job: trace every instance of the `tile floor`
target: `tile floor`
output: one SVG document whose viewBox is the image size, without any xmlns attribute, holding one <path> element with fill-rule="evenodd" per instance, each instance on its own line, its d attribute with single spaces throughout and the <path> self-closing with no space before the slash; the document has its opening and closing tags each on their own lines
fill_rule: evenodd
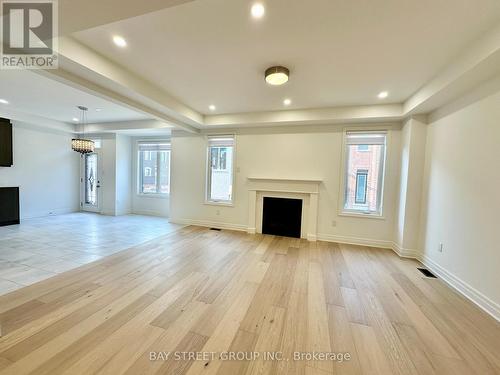
<svg viewBox="0 0 500 375">
<path fill-rule="evenodd" d="M 0 295 L 37 282 L 139 244 L 168 233 L 180 227 L 179 225 L 171 224 L 164 218 L 135 215 L 129 215 L 114 217 L 88 213 L 74 213 L 70 214 L 27 220 L 16 226 L 0 227 Z"/>
</svg>

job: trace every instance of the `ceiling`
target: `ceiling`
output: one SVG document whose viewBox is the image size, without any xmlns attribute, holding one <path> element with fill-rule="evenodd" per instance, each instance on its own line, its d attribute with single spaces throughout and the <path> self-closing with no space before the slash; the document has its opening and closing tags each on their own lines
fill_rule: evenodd
<svg viewBox="0 0 500 375">
<path fill-rule="evenodd" d="M 203 114 L 239 113 L 394 103 L 402 103 L 434 77 L 464 49 L 500 21 L 500 0 L 430 0 L 412 1 L 390 0 L 351 1 L 339 0 L 274 0 L 265 2 L 266 13 L 263 19 L 255 20 L 250 17 L 251 0 L 199 0 L 78 32 L 73 35 L 77 40 Z M 265 68 L 278 64 L 286 66 L 291 70 L 290 82 L 280 87 L 271 87 L 265 83 L 263 75 Z M 122 50 L 112 43 L 112 35 L 122 35 L 129 44 Z M 390 92 L 387 99 L 379 100 L 376 95 L 383 90 Z M 291 98 L 292 105 L 284 109 L 283 98 Z M 208 106 L 216 104 L 217 110 L 210 113 Z M 59 116 L 72 118 L 73 114 L 65 112 Z M 126 114 L 119 111 L 115 116 L 122 117 Z M 112 117 L 99 121 L 116 121 Z M 42 103 L 38 109 L 45 110 Z"/>
<path fill-rule="evenodd" d="M 73 118 L 80 118 L 80 112 L 77 108 L 78 104 L 88 107 L 88 123 L 102 123 L 148 119 L 147 115 L 133 110 L 100 97 L 72 87 L 28 70 L 0 70 L 0 98 L 7 100 L 9 105 L 0 104 L 0 116 L 3 110 L 17 111 L 65 123 L 74 123 Z"/>
<path fill-rule="evenodd" d="M 355 0 L 154 0 L 141 3 L 134 0 L 107 0 L 94 18 L 94 8 L 103 3 L 99 0 L 59 0 L 60 29 L 58 57 L 59 69 L 43 71 L 0 70 L 0 98 L 10 101 L 8 105 L 0 104 L 0 116 L 71 132 L 78 131 L 73 118 L 78 117 L 77 104 L 89 107 L 89 127 L 94 132 L 115 132 L 132 135 L 165 135 L 173 128 L 194 133 L 226 128 L 358 123 L 369 124 L 400 122 L 411 116 L 429 114 L 466 95 L 482 84 L 500 76 L 500 0 Z M 290 82 L 275 88 L 265 83 L 264 72 L 267 67 L 280 64 L 290 68 Z M 250 9 L 255 1 L 265 4 L 265 16 L 258 20 L 251 18 Z M 126 38 L 127 47 L 119 48 L 111 41 L 116 34 Z M 380 91 L 389 91 L 386 99 L 376 98 Z M 283 99 L 291 99 L 291 105 L 285 107 Z"/>
<path fill-rule="evenodd" d="M 138 137 L 142 136 L 146 137 L 167 136 L 167 137 L 171 135 L 171 129 L 132 129 L 128 130 L 120 130 L 114 131 L 115 133 L 129 136 Z"/>
</svg>

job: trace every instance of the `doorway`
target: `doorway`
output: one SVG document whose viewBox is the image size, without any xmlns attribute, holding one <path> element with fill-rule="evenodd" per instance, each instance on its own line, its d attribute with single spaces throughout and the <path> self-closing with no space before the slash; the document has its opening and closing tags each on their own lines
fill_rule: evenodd
<svg viewBox="0 0 500 375">
<path fill-rule="evenodd" d="M 81 209 L 84 211 L 97 212 L 101 212 L 101 175 L 100 177 L 101 169 L 100 156 L 98 152 L 94 152 L 82 155 L 81 182 Z"/>
</svg>

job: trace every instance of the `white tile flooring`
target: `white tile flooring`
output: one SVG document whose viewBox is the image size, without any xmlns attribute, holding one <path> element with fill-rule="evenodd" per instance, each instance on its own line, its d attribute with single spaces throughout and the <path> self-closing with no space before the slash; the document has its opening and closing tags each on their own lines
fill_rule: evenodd
<svg viewBox="0 0 500 375">
<path fill-rule="evenodd" d="M 180 227 L 179 225 L 171 224 L 164 218 L 135 215 L 129 215 L 114 217 L 88 213 L 74 213 L 43 218 L 26 220 L 19 225 L 0 227 L 0 295 L 37 282 L 139 244 L 168 233 Z"/>
</svg>

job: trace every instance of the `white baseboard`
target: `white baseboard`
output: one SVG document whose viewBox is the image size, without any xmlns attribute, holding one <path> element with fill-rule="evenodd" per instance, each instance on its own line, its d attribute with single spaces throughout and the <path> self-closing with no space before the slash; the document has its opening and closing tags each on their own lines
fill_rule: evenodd
<svg viewBox="0 0 500 375">
<path fill-rule="evenodd" d="M 96 212 L 96 213 L 106 216 L 117 216 L 115 211 L 101 210 L 101 212 Z"/>
<path fill-rule="evenodd" d="M 500 321 L 500 305 L 493 301 L 477 290 L 438 264 L 428 257 L 424 255 L 418 250 L 401 248 L 398 244 L 394 243 L 393 244 L 392 250 L 399 256 L 405 258 L 412 258 L 419 261 L 450 286 L 464 296 L 498 321 Z"/>
<path fill-rule="evenodd" d="M 500 322 L 500 305 L 483 294 L 447 270 L 425 255 L 421 255 L 418 260 L 427 267 L 449 285 L 498 321 Z"/>
<path fill-rule="evenodd" d="M 313 242 L 317 241 L 318 239 L 317 235 L 309 233 L 309 234 L 306 235 L 307 240 Z"/>
<path fill-rule="evenodd" d="M 346 236 L 342 236 L 327 234 L 317 234 L 317 240 L 329 242 L 335 242 L 339 243 L 357 245 L 383 248 L 392 249 L 392 241 L 380 240 L 361 238 Z"/>
<path fill-rule="evenodd" d="M 403 258 L 406 258 L 419 259 L 420 255 L 421 255 L 420 251 L 413 249 L 409 249 L 403 248 L 396 243 L 394 241 L 392 244 L 392 250 L 399 256 Z"/>
<path fill-rule="evenodd" d="M 53 216 L 71 213 L 78 212 L 80 208 L 76 207 L 73 207 L 75 208 L 67 208 L 48 210 L 47 211 L 33 212 L 27 215 L 23 215 L 22 211 L 21 213 L 21 221 L 26 220 L 51 216 Z"/>
<path fill-rule="evenodd" d="M 500 306 L 495 302 L 465 282 L 422 254 L 419 250 L 413 249 L 406 249 L 391 241 L 378 240 L 326 234 L 318 234 L 317 239 L 323 241 L 334 242 L 357 245 L 392 249 L 397 255 L 403 258 L 412 258 L 418 260 L 433 272 L 451 287 L 457 291 L 479 307 L 498 321 L 500 321 Z"/>
<path fill-rule="evenodd" d="M 211 221 L 200 220 L 184 219 L 174 218 L 170 218 L 169 222 L 177 224 L 188 225 L 200 226 L 205 227 L 223 229 L 241 231 L 247 231 L 247 226 L 245 225 L 234 224 L 221 222 Z"/>
<path fill-rule="evenodd" d="M 132 214 L 132 213 L 131 209 L 125 209 L 123 210 L 116 210 L 116 216 L 122 216 Z"/>
<path fill-rule="evenodd" d="M 163 214 L 157 211 L 149 210 L 135 210 L 135 209 L 131 211 L 131 214 L 137 215 L 154 216 L 159 217 L 168 218 L 168 215 Z"/>
</svg>

